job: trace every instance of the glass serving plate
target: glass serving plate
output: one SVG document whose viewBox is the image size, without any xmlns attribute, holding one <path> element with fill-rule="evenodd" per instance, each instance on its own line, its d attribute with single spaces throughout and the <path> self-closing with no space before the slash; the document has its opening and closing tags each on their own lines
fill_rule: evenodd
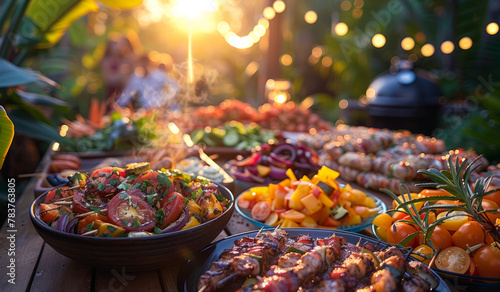
<svg viewBox="0 0 500 292">
<path fill-rule="evenodd" d="M 360 224 L 350 225 L 343 225 L 338 227 L 337 230 L 342 230 L 354 232 L 358 232 L 362 230 L 371 225 L 374 218 L 379 214 L 384 213 L 387 209 L 386 205 L 382 200 L 370 193 L 365 192 L 367 196 L 372 198 L 375 200 L 376 208 L 373 208 L 379 212 L 365 219 L 362 219 L 362 222 Z M 246 219 L 251 222 L 258 227 L 261 228 L 261 227 L 274 228 L 274 227 L 253 219 L 251 214 L 251 210 L 245 209 L 239 207 L 238 202 L 240 197 L 239 195 L 235 203 L 235 208 L 238 213 Z"/>
</svg>

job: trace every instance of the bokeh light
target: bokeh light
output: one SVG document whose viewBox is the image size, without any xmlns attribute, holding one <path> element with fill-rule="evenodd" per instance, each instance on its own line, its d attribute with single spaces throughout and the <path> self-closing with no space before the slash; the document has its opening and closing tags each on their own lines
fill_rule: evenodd
<svg viewBox="0 0 500 292">
<path fill-rule="evenodd" d="M 373 36 L 372 41 L 373 46 L 377 48 L 380 48 L 384 46 L 386 42 L 386 39 L 384 35 L 380 34 L 377 34 Z"/>
<path fill-rule="evenodd" d="M 267 19 L 269 20 L 273 19 L 276 15 L 276 11 L 271 7 L 268 7 L 264 8 L 263 12 L 263 16 Z"/>
<path fill-rule="evenodd" d="M 273 7 L 276 12 L 277 13 L 281 13 L 285 10 L 286 6 L 284 1 L 280 0 L 278 0 L 273 3 Z"/>
<path fill-rule="evenodd" d="M 401 46 L 404 50 L 408 51 L 413 49 L 415 45 L 415 41 L 410 37 L 405 37 L 401 42 Z"/>
<path fill-rule="evenodd" d="M 463 37 L 459 42 L 459 47 L 464 50 L 470 49 L 471 48 L 473 43 L 471 39 L 472 38 L 467 37 Z"/>
<path fill-rule="evenodd" d="M 492 22 L 488 24 L 486 28 L 486 32 L 491 35 L 494 35 L 498 33 L 499 29 L 499 25 L 497 23 L 493 22 Z"/>
<path fill-rule="evenodd" d="M 339 102 L 339 107 L 342 109 L 346 109 L 348 106 L 348 101 L 345 99 L 341 99 Z"/>
<path fill-rule="evenodd" d="M 342 36 L 346 35 L 348 31 L 348 27 L 346 23 L 342 22 L 340 22 L 335 25 L 335 33 L 340 36 Z"/>
<path fill-rule="evenodd" d="M 321 64 L 325 67 L 330 67 L 332 65 L 333 61 L 331 57 L 326 56 L 326 58 L 325 56 L 322 60 L 322 63 Z"/>
<path fill-rule="evenodd" d="M 430 44 L 424 44 L 426 45 L 422 46 L 421 51 L 422 55 L 426 57 L 429 57 L 433 55 L 435 51 L 434 47 Z"/>
<path fill-rule="evenodd" d="M 322 56 L 323 52 L 322 48 L 319 46 L 317 46 L 313 48 L 311 54 L 316 58 L 318 58 Z"/>
<path fill-rule="evenodd" d="M 442 43 L 440 48 L 443 53 L 445 54 L 449 54 L 453 52 L 455 47 L 452 41 L 446 41 Z"/>
<path fill-rule="evenodd" d="M 288 66 L 292 64 L 293 60 L 292 56 L 288 54 L 283 54 L 280 59 L 281 64 L 285 66 Z"/>
<path fill-rule="evenodd" d="M 316 22 L 318 17 L 315 11 L 309 10 L 311 11 L 307 11 L 304 16 L 305 21 L 309 24 L 312 24 Z"/>
<path fill-rule="evenodd" d="M 350 9 L 351 9 L 352 5 L 350 1 L 346 0 L 344 0 L 341 4 L 340 6 L 342 10 L 347 11 Z"/>
</svg>

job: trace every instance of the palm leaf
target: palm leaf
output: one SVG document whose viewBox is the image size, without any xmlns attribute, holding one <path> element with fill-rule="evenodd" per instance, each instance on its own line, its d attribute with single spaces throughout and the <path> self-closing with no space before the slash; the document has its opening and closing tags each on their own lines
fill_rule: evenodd
<svg viewBox="0 0 500 292">
<path fill-rule="evenodd" d="M 14 135 L 14 126 L 12 122 L 9 118 L 4 108 L 0 105 L 0 169 L 2 168 L 4 161 L 13 139 Z"/>
<path fill-rule="evenodd" d="M 68 140 L 60 136 L 58 130 L 54 127 L 33 118 L 21 110 L 12 110 L 8 112 L 11 119 L 15 126 L 16 131 L 30 137 L 38 139 L 42 141 L 50 142 L 55 141 L 60 143 L 64 143 Z"/>
</svg>

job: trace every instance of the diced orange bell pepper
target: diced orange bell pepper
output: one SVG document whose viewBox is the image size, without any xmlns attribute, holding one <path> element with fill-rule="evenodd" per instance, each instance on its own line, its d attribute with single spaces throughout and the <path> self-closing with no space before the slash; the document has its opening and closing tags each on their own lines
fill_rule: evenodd
<svg viewBox="0 0 500 292">
<path fill-rule="evenodd" d="M 49 204 L 41 203 L 40 206 L 40 219 L 45 222 L 49 222 L 54 220 L 58 217 L 59 213 L 59 209 L 60 205 Z"/>
<path fill-rule="evenodd" d="M 306 209 L 307 210 L 307 214 L 311 214 L 315 213 L 320 210 L 323 206 L 323 203 L 318 199 L 311 193 L 309 193 L 309 194 L 300 199 L 300 200 Z"/>
</svg>

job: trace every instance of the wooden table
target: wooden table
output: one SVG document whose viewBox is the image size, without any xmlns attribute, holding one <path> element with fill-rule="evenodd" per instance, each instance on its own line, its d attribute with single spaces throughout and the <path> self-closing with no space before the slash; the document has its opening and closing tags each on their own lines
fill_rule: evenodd
<svg viewBox="0 0 500 292">
<path fill-rule="evenodd" d="M 0 291 L 95 291 L 99 292 L 110 291 L 164 291 L 173 292 L 177 291 L 177 276 L 180 266 L 173 266 L 160 270 L 137 273 L 132 273 L 122 270 L 101 271 L 78 263 L 60 254 L 45 243 L 35 230 L 29 218 L 29 209 L 34 197 L 34 190 L 37 178 L 33 178 L 22 194 L 16 201 L 15 209 L 14 228 L 8 228 L 6 221 L 0 232 L 1 243 L 0 266 L 2 270 L 0 274 Z M 220 240 L 230 235 L 257 229 L 254 225 L 235 212 L 227 226 L 214 241 Z M 15 285 L 9 282 L 12 278 L 8 275 L 10 268 L 8 268 L 12 260 L 15 260 Z M 47 152 L 40 164 L 39 170 L 44 168 L 50 160 L 50 156 Z M 387 195 L 377 194 L 386 204 L 390 204 L 391 200 Z M 372 235 L 368 228 L 360 232 L 365 234 Z M 15 240 L 11 243 L 10 237 L 14 236 Z"/>
</svg>

